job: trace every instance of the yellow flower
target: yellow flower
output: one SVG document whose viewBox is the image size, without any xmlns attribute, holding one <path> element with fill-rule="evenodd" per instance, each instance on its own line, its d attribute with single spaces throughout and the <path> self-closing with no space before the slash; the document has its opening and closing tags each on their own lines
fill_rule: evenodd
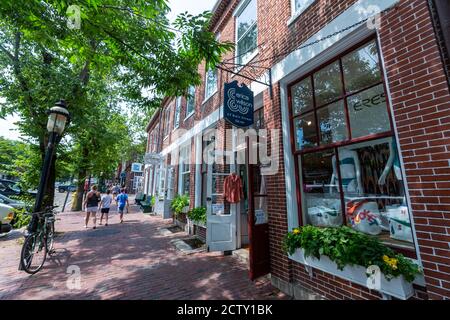
<svg viewBox="0 0 450 320">
<path fill-rule="evenodd" d="M 392 258 L 390 258 L 386 255 L 383 256 L 383 261 L 389 266 L 393 269 L 395 270 L 397 269 L 397 265 L 398 259 Z"/>
<path fill-rule="evenodd" d="M 300 232 L 301 231 L 297 228 L 294 228 L 293 230 L 293 234 L 299 234 Z"/>
</svg>

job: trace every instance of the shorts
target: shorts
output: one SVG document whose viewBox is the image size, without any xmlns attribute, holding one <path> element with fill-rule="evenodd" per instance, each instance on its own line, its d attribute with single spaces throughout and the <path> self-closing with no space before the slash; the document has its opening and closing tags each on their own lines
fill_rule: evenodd
<svg viewBox="0 0 450 320">
<path fill-rule="evenodd" d="M 119 214 L 120 213 L 124 213 L 125 207 L 118 207 Z"/>
<path fill-rule="evenodd" d="M 99 207 L 86 207 L 85 212 L 97 212 L 98 208 Z"/>
<path fill-rule="evenodd" d="M 101 213 L 105 213 L 108 214 L 110 209 L 111 208 L 101 208 Z"/>
</svg>

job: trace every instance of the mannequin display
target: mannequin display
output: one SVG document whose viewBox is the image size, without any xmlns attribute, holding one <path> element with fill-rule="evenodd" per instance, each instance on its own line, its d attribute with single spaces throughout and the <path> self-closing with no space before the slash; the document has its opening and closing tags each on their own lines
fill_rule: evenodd
<svg viewBox="0 0 450 320">
<path fill-rule="evenodd" d="M 224 179 L 224 194 L 225 200 L 229 202 L 230 203 L 239 203 L 244 197 L 242 180 L 241 179 L 236 173 L 237 172 L 232 172 L 231 174 Z"/>
<path fill-rule="evenodd" d="M 357 152 L 353 150 L 345 149 L 340 149 L 339 152 L 339 166 L 342 182 L 343 191 L 346 193 L 351 193 L 361 195 L 363 191 L 361 176 L 360 164 Z M 333 186 L 339 185 L 338 174 L 338 170 L 336 162 L 336 156 L 333 156 L 332 160 L 333 172 L 330 182 L 330 193 L 333 193 Z M 340 186 L 339 189 L 340 192 Z"/>
<path fill-rule="evenodd" d="M 386 165 L 378 181 L 379 186 L 385 185 L 386 181 L 386 179 L 392 167 L 393 167 L 395 176 L 396 176 L 397 180 L 402 180 L 402 176 L 400 168 L 400 162 L 399 157 L 397 151 L 397 146 L 396 141 L 394 136 L 390 142 L 389 140 L 389 148 L 390 154 Z"/>
</svg>

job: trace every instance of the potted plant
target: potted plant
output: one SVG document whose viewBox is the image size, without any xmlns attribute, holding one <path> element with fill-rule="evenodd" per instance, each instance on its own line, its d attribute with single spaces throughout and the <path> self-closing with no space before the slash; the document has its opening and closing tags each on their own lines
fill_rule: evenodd
<svg viewBox="0 0 450 320">
<path fill-rule="evenodd" d="M 284 249 L 291 259 L 300 263 L 357 283 L 366 286 L 367 278 L 372 275 L 367 271 L 377 269 L 381 272 L 379 287 L 375 290 L 402 299 L 406 299 L 413 295 L 412 283 L 421 272 L 420 268 L 414 262 L 381 243 L 378 238 L 361 233 L 345 226 L 334 228 L 324 228 L 307 225 L 299 228 L 295 228 L 284 237 Z"/>
<path fill-rule="evenodd" d="M 195 207 L 197 208 L 193 208 L 190 212 L 189 210 L 188 215 L 187 213 L 188 218 L 198 225 L 203 226 L 207 225 L 206 224 L 206 207 Z"/>
<path fill-rule="evenodd" d="M 174 213 L 174 216 L 178 216 L 182 213 L 186 213 L 189 208 L 189 196 L 187 195 L 177 195 L 171 202 L 171 207 Z"/>
</svg>

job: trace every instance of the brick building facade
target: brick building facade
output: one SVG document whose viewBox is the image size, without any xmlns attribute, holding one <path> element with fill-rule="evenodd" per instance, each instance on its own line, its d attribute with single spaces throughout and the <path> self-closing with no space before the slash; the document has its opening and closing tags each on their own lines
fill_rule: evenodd
<svg viewBox="0 0 450 320">
<path fill-rule="evenodd" d="M 314 224 L 312 211 L 326 204 L 342 214 L 362 194 L 370 202 L 369 193 L 374 195 L 377 211 L 386 212 L 402 206 L 407 213 L 412 231 L 402 239 L 389 237 L 389 230 L 379 234 L 382 240 L 423 267 L 424 277 L 416 278 L 412 299 L 448 299 L 450 295 L 450 102 L 447 51 L 435 9 L 427 0 L 309 0 L 219 0 L 214 7 L 211 28 L 219 40 L 236 43 L 235 51 L 227 53 L 216 70 L 206 71 L 204 64 L 198 67 L 204 80 L 200 86 L 191 89 L 188 97 L 166 98 L 148 125 L 148 153 L 161 156 L 160 162 L 145 165 L 145 192 L 157 196 L 161 213 L 168 210 L 168 204 L 176 194 L 185 193 L 190 195 L 190 208 L 208 206 L 208 224 L 191 229 L 207 238 L 214 250 L 214 236 L 215 210 L 221 210 L 235 217 L 236 238 L 230 245 L 234 248 L 251 246 L 250 251 L 250 269 L 262 268 L 255 257 L 266 257 L 261 252 L 268 252 L 266 263 L 274 285 L 294 296 L 305 298 L 305 291 L 331 299 L 383 299 L 391 296 L 318 268 L 306 268 L 300 261 L 290 258 L 282 250 L 283 238 L 289 230 L 300 225 Z M 218 150 L 228 150 L 232 147 L 234 157 L 240 147 L 226 129 L 236 130 L 223 119 L 223 84 L 235 80 L 245 84 L 254 92 L 255 128 L 268 130 L 268 149 L 277 144 L 276 154 L 268 154 L 280 164 L 277 173 L 260 178 L 262 167 L 245 165 L 211 167 L 206 164 L 202 152 L 212 140 Z M 224 177 L 233 170 L 243 179 L 245 195 L 240 204 L 228 204 L 221 196 Z M 254 215 L 257 210 L 266 214 L 266 220 L 256 228 Z M 216 129 L 214 140 L 204 138 L 212 128 Z M 266 243 L 254 235 L 267 233 Z M 259 82 L 269 83 L 271 79 L 271 89 Z"/>
</svg>

